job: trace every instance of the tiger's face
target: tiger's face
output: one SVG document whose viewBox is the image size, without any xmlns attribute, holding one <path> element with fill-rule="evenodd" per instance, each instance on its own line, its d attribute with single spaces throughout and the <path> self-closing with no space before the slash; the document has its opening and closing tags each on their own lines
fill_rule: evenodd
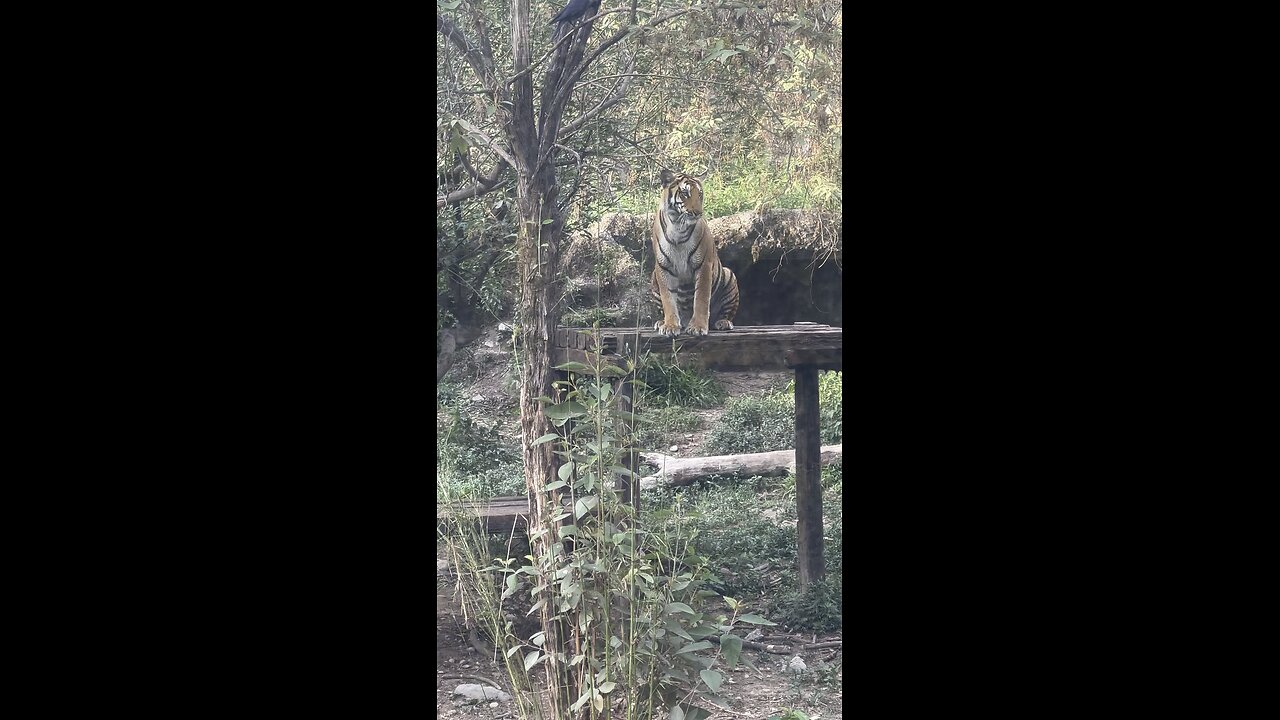
<svg viewBox="0 0 1280 720">
<path fill-rule="evenodd" d="M 696 217 L 701 215 L 703 211 L 703 191 L 700 181 L 691 176 L 683 174 L 676 174 L 664 169 L 661 174 L 661 178 L 664 188 L 663 197 L 667 208 L 681 214 Z"/>
</svg>

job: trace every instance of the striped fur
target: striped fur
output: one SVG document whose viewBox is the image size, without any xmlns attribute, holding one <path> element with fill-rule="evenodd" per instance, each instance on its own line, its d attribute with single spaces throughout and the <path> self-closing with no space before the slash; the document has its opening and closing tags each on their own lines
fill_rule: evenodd
<svg viewBox="0 0 1280 720">
<path fill-rule="evenodd" d="M 653 222 L 653 244 L 656 261 L 651 284 L 652 295 L 662 304 L 663 318 L 654 326 L 663 336 L 674 337 L 684 332 L 692 335 L 706 335 L 711 327 L 720 330 L 731 330 L 739 305 L 738 285 L 734 273 L 720 264 L 715 245 L 703 214 L 703 195 L 701 183 L 694 177 L 663 170 L 661 199 Z"/>
</svg>

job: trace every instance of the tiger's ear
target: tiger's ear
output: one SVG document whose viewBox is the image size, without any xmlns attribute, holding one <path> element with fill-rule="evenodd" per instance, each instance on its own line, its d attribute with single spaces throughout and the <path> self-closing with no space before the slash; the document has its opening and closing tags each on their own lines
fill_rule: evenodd
<svg viewBox="0 0 1280 720">
<path fill-rule="evenodd" d="M 660 178 L 661 182 L 664 187 L 669 185 L 675 180 L 675 174 L 671 171 L 669 169 L 663 168 L 660 174 Z"/>
</svg>

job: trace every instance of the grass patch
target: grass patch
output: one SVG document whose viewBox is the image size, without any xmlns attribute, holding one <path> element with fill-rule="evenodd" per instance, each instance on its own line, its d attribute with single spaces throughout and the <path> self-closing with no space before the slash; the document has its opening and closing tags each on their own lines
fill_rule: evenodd
<svg viewBox="0 0 1280 720">
<path fill-rule="evenodd" d="M 636 374 L 647 387 L 643 389 L 642 402 L 649 407 L 671 407 L 675 406 L 704 408 L 720 405 L 728 395 L 713 375 L 704 370 L 691 368 L 650 356 L 642 360 Z"/>
<path fill-rule="evenodd" d="M 708 454 L 715 455 L 766 452 L 794 447 L 795 431 L 795 419 L 794 398 L 785 392 L 765 392 L 757 394 L 730 399 L 717 423 L 708 434 L 705 447 Z"/>
<path fill-rule="evenodd" d="M 636 429 L 635 443 L 641 448 L 659 448 L 675 442 L 683 442 L 683 434 L 699 429 L 703 423 L 702 418 L 686 408 L 677 406 L 652 409 L 646 414 L 650 421 L 645 423 L 639 423 Z"/>
<path fill-rule="evenodd" d="M 765 452 L 794 448 L 795 424 L 794 380 L 785 389 L 729 399 L 718 422 L 708 435 L 706 447 L 709 454 L 732 454 Z M 819 430 L 822 444 L 842 443 L 842 372 L 824 372 L 819 374 L 819 403 L 820 409 Z"/>
<path fill-rule="evenodd" d="M 522 460 L 518 449 L 504 444 L 495 427 L 475 422 L 463 413 L 459 404 L 452 410 L 449 418 L 437 427 L 437 498 L 483 498 L 523 494 L 525 490 Z"/>
<path fill-rule="evenodd" d="M 837 465 L 823 468 L 824 559 L 828 578 L 802 592 L 798 588 L 798 569 L 795 478 L 753 478 L 746 480 L 722 480 L 717 484 L 702 483 L 686 488 L 646 492 L 641 505 L 658 512 L 679 505 L 688 509 L 681 516 L 684 527 L 692 535 L 695 552 L 711 559 L 711 568 L 716 574 L 713 584 L 715 591 L 765 606 L 767 618 L 793 629 L 817 632 L 839 629 L 841 621 L 842 555 L 842 468 Z"/>
</svg>

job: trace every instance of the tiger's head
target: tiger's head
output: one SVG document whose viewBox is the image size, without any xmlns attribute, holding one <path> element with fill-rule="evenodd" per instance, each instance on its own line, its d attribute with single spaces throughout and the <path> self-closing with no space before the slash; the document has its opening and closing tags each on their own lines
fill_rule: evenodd
<svg viewBox="0 0 1280 720">
<path fill-rule="evenodd" d="M 662 199 L 663 207 L 677 214 L 689 215 L 695 217 L 700 216 L 703 211 L 703 192 L 701 182 L 696 178 L 690 175 L 674 173 L 664 168 L 661 172 L 661 181 L 663 186 Z"/>
</svg>

